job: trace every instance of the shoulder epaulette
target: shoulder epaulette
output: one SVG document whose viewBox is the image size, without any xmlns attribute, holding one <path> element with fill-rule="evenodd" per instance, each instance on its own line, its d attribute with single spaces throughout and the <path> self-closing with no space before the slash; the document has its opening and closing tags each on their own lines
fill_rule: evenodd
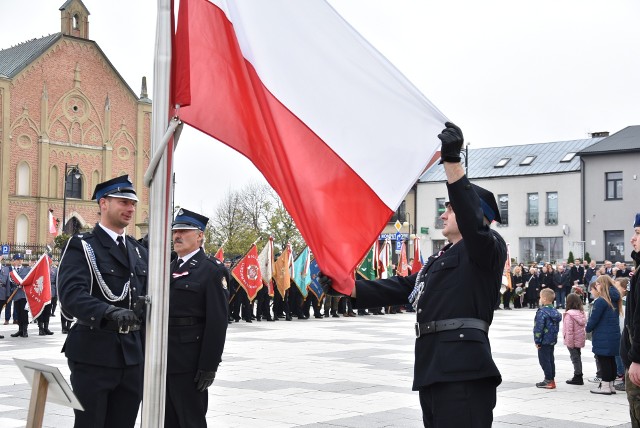
<svg viewBox="0 0 640 428">
<path fill-rule="evenodd" d="M 83 233 L 74 235 L 74 237 L 75 237 L 79 239 L 85 239 L 90 237 L 93 236 L 93 232 L 91 231 Z"/>
</svg>

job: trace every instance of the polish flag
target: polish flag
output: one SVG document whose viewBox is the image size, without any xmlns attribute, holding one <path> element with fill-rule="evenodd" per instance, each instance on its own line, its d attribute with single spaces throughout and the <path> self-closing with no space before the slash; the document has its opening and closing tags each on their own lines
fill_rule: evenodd
<svg viewBox="0 0 640 428">
<path fill-rule="evenodd" d="M 224 260 L 224 251 L 222 245 L 217 251 L 214 256 L 217 259 L 221 262 L 225 261 Z"/>
<path fill-rule="evenodd" d="M 428 164 L 440 144 L 437 136 L 448 119 L 388 61 L 359 34 L 324 0 L 293 1 L 289 0 L 181 0 L 176 34 L 172 83 L 174 104 L 180 105 L 179 116 L 183 121 L 233 148 L 251 160 L 279 195 L 324 272 L 333 278 L 336 290 L 350 294 L 355 268 Z M 399 150 L 403 151 L 402 166 L 390 166 L 389 158 Z"/>
<path fill-rule="evenodd" d="M 54 218 L 53 214 L 53 210 L 50 209 L 48 214 L 49 226 L 49 232 L 54 235 L 54 237 L 58 235 L 57 224 L 57 220 Z"/>
<path fill-rule="evenodd" d="M 37 318 L 42 312 L 45 306 L 51 302 L 50 266 L 49 257 L 44 253 L 37 262 L 24 278 L 21 278 L 13 269 L 10 273 L 11 279 L 17 284 L 23 287 L 27 300 L 29 308 L 33 318 Z"/>
<path fill-rule="evenodd" d="M 422 267 L 423 263 L 423 261 L 421 253 L 420 242 L 420 238 L 415 236 L 414 241 L 414 251 L 413 262 L 411 267 L 411 271 L 413 275 L 419 272 Z"/>
</svg>

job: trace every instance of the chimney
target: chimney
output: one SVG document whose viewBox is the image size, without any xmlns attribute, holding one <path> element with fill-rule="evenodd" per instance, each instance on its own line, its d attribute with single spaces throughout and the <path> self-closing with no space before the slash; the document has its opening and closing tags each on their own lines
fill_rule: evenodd
<svg viewBox="0 0 640 428">
<path fill-rule="evenodd" d="M 594 132 L 589 134 L 591 138 L 596 138 L 607 137 L 609 136 L 609 132 L 607 131 L 603 131 L 601 132 Z"/>
</svg>

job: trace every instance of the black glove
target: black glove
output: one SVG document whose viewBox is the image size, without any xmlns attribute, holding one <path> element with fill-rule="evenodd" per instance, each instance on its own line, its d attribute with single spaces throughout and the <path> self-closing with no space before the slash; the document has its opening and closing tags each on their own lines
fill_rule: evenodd
<svg viewBox="0 0 640 428">
<path fill-rule="evenodd" d="M 464 140 L 462 132 L 460 128 L 451 122 L 446 122 L 445 124 L 446 128 L 438 136 L 442 143 L 441 146 L 441 159 L 440 163 L 445 162 L 452 162 L 457 163 L 461 161 L 460 155 Z"/>
<path fill-rule="evenodd" d="M 340 293 L 334 289 L 333 290 L 332 283 L 332 279 L 321 272 L 318 272 L 318 281 L 322 288 L 325 295 L 329 297 L 342 297 L 346 295 Z"/>
<path fill-rule="evenodd" d="M 136 315 L 134 311 L 128 309 L 120 308 L 114 306 L 110 306 L 105 312 L 104 317 L 108 320 L 117 322 L 119 327 L 123 327 L 132 326 L 141 322 Z"/>
<path fill-rule="evenodd" d="M 194 379 L 196 386 L 197 391 L 203 392 L 214 382 L 216 371 L 210 371 L 198 370 Z"/>
</svg>

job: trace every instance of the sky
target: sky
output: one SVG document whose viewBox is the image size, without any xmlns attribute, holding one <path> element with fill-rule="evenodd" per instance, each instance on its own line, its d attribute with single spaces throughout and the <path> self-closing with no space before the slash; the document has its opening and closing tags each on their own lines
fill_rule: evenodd
<svg viewBox="0 0 640 428">
<path fill-rule="evenodd" d="M 591 132 L 609 131 L 613 133 L 627 126 L 639 124 L 640 84 L 640 28 L 637 24 L 640 2 L 633 0 L 446 0 L 329 0 L 330 4 L 375 47 L 382 53 L 451 120 L 461 127 L 471 147 L 494 147 L 588 138 Z M 186 126 L 176 150 L 174 169 L 176 176 L 175 203 L 210 216 L 226 194 L 251 182 L 264 182 L 261 175 L 246 158 L 219 142 Z M 142 76 L 147 76 L 150 96 L 153 100 L 153 63 L 156 17 L 155 0 L 82 0 L 90 12 L 90 38 L 96 42 L 132 89 L 139 94 Z M 65 0 L 0 0 L 0 15 L 6 18 L 0 30 L 0 49 L 28 40 L 60 31 L 60 7 Z M 402 143 L 398 142 L 397 150 L 390 154 L 390 162 L 402 161 Z"/>
</svg>

